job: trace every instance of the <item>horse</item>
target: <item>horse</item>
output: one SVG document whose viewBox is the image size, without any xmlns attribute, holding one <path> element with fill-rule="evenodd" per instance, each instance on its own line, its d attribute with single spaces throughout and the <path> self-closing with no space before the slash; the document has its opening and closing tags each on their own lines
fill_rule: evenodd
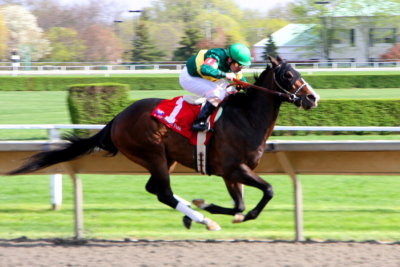
<svg viewBox="0 0 400 267">
<path fill-rule="evenodd" d="M 256 78 L 255 83 L 244 90 L 228 96 L 221 104 L 224 112 L 214 125 L 212 138 L 209 142 L 209 174 L 223 177 L 227 190 L 234 202 L 233 207 L 224 207 L 198 199 L 192 201 L 198 208 L 214 214 L 232 215 L 234 224 L 256 219 L 273 196 L 273 187 L 254 172 L 265 150 L 266 142 L 273 131 L 282 102 L 289 102 L 305 110 L 317 107 L 319 96 L 313 89 L 290 64 L 279 57 L 269 57 L 270 63 Z M 155 98 L 148 98 L 137 101 L 118 114 L 98 133 L 88 138 L 70 136 L 66 145 L 58 149 L 40 152 L 34 155 L 18 168 L 7 174 L 12 175 L 28 173 L 59 163 L 72 160 L 100 149 L 107 151 L 112 155 L 121 153 L 129 159 L 147 169 L 151 175 L 144 187 L 148 192 L 155 195 L 160 202 L 183 213 L 185 226 L 190 228 L 192 221 L 205 225 L 207 230 L 218 230 L 222 228 L 217 223 L 191 207 L 191 203 L 174 194 L 170 182 L 170 176 L 177 162 L 194 170 L 196 164 L 194 157 L 195 146 L 190 143 L 188 139 L 177 133 L 150 115 L 163 99 Z M 254 187 L 262 191 L 262 197 L 253 209 L 244 214 L 245 207 L 242 189 L 244 185 Z"/>
</svg>

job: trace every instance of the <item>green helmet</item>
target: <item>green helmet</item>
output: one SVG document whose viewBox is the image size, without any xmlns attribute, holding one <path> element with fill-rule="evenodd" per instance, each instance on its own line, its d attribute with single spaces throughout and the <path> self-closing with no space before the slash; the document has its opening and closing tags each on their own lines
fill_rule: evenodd
<svg viewBox="0 0 400 267">
<path fill-rule="evenodd" d="M 245 66 L 249 66 L 251 63 L 251 55 L 250 51 L 248 47 L 240 43 L 235 43 L 228 48 L 228 55 L 234 60 L 240 64 Z"/>
</svg>

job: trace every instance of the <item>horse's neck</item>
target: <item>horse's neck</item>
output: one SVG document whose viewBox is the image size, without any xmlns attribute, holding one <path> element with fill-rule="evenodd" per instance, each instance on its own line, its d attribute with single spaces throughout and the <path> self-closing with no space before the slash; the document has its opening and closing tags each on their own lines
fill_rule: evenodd
<svg viewBox="0 0 400 267">
<path fill-rule="evenodd" d="M 277 119 L 282 101 L 276 96 L 256 89 L 252 89 L 254 90 L 251 94 L 251 99 L 250 97 L 251 105 L 251 112 L 253 116 L 249 116 L 250 124 L 252 125 L 253 131 L 257 134 L 258 138 L 262 138 L 264 142 L 270 135 L 271 135 Z"/>
</svg>

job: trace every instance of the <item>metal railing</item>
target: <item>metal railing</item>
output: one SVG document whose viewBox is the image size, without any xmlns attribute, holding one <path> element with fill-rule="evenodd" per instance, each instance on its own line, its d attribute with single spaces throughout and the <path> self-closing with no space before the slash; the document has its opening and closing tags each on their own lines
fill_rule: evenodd
<svg viewBox="0 0 400 267">
<path fill-rule="evenodd" d="M 274 131 L 297 131 L 330 132 L 394 132 L 400 132 L 400 127 L 394 126 L 393 127 L 387 126 L 275 126 Z M 21 129 L 21 130 L 26 129 L 32 130 L 36 129 L 41 130 L 47 130 L 48 138 L 50 140 L 60 140 L 60 130 L 67 129 L 79 129 L 94 130 L 98 130 L 102 129 L 106 125 L 94 124 L 29 124 L 0 124 L 0 130 Z"/>
<path fill-rule="evenodd" d="M 297 176 L 300 172 L 295 171 L 296 162 L 288 160 L 290 158 L 286 153 L 293 151 L 344 151 L 355 151 L 363 153 L 364 150 L 380 152 L 385 151 L 398 151 L 398 142 L 391 141 L 387 142 L 382 141 L 357 143 L 342 142 L 338 143 L 326 143 L 318 142 L 296 143 L 298 144 L 288 142 L 282 143 L 275 142 L 269 143 L 269 151 L 277 157 L 278 162 L 282 165 L 283 171 L 289 175 L 293 182 L 295 205 L 295 231 L 296 235 L 295 240 L 300 241 L 304 240 L 303 233 L 303 197 L 301 181 Z M 0 129 L 44 129 L 48 131 L 49 139 L 53 141 L 58 140 L 60 129 L 102 129 L 105 125 L 96 125 L 84 124 L 80 125 L 74 124 L 34 124 L 30 125 L 6 124 L 0 125 Z M 391 132 L 400 132 L 400 127 L 356 127 L 346 126 L 342 127 L 330 126 L 276 126 L 275 131 L 375 131 L 380 132 L 384 131 Z M 79 238 L 83 237 L 83 198 L 82 183 L 75 173 L 70 173 L 74 185 L 75 237 Z M 62 204 L 63 183 L 61 174 L 53 174 L 50 181 L 51 187 L 51 204 L 54 210 L 60 208 Z M 364 163 L 371 158 L 370 155 L 364 158 L 359 155 L 358 162 Z M 381 156 L 380 161 L 388 164 L 387 157 Z M 327 157 L 323 163 L 338 161 Z M 356 168 L 352 171 L 361 174 L 361 172 Z M 326 169 L 326 164 L 319 164 Z M 394 166 L 399 167 L 396 160 Z M 374 174 L 378 174 L 374 166 Z M 362 171 L 368 173 L 363 167 Z M 316 173 L 325 173 L 326 172 L 320 171 Z M 319 159 L 321 159 L 322 155 L 318 155 Z M 368 162 L 367 162 L 368 165 L 374 165 Z M 354 154 L 351 159 L 354 160 Z M 398 174 L 398 171 L 393 173 Z M 297 148 L 292 147 L 297 146 Z"/>
<path fill-rule="evenodd" d="M 64 62 L 33 63 L 29 66 L 21 64 L 20 66 L 12 66 L 11 62 L 0 62 L 0 75 L 27 75 L 44 74 L 48 75 L 69 74 L 91 74 L 146 73 L 177 73 L 181 71 L 185 65 L 185 62 L 166 62 L 144 63 L 120 64 L 115 64 L 90 62 L 86 64 L 74 62 Z M 400 70 L 400 61 L 382 62 L 341 62 L 290 62 L 294 67 L 300 70 L 309 71 L 338 71 L 342 70 L 351 71 L 378 70 Z M 244 72 L 250 72 L 266 68 L 266 62 L 254 62 L 250 68 L 244 70 Z"/>
</svg>

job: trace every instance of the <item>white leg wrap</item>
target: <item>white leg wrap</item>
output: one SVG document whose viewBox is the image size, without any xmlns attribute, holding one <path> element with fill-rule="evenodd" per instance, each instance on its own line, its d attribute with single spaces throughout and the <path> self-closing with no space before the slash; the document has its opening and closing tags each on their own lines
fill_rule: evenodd
<svg viewBox="0 0 400 267">
<path fill-rule="evenodd" d="M 178 202 L 182 202 L 184 205 L 189 206 L 192 204 L 188 201 L 175 194 L 173 195 L 176 200 L 178 200 Z"/>
<path fill-rule="evenodd" d="M 205 217 L 205 216 L 200 213 L 196 211 L 195 211 L 183 203 L 181 202 L 179 202 L 175 209 L 183 213 L 196 222 L 201 223 L 204 221 Z"/>
</svg>

